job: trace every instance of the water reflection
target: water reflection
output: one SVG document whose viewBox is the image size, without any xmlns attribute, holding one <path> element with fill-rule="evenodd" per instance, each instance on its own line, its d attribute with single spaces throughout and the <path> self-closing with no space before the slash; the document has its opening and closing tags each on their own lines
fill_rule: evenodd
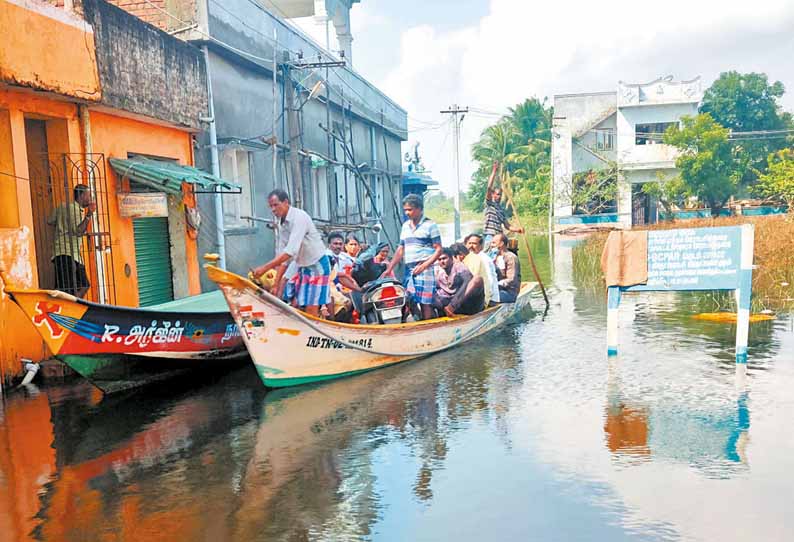
<svg viewBox="0 0 794 542">
<path fill-rule="evenodd" d="M 556 262 L 551 310 L 449 353 L 327 384 L 265 394 L 253 369 L 246 367 L 208 385 L 106 398 L 85 383 L 13 393 L 0 406 L 0 538 L 11 540 L 568 540 L 791 539 L 794 529 L 788 503 L 794 495 L 789 473 L 794 471 L 794 442 L 785 431 L 785 421 L 794 416 L 794 336 L 789 319 L 751 329 L 751 374 L 739 387 L 723 354 L 733 349 L 731 326 L 703 324 L 685 316 L 696 309 L 686 297 L 637 297 L 622 308 L 621 356 L 608 362 L 605 352 L 605 304 L 601 294 L 580 292 L 571 260 Z"/>
<path fill-rule="evenodd" d="M 634 397 L 623 390 L 624 383 L 620 375 L 620 360 L 612 358 L 609 362 L 608 393 L 605 410 L 604 430 L 607 446 L 617 461 L 631 465 L 635 459 L 673 461 L 696 468 L 706 476 L 729 477 L 738 473 L 735 467 L 748 465 L 746 447 L 750 426 L 749 393 L 743 380 L 734 397 L 724 396 L 724 404 L 718 401 L 708 405 L 675 404 L 671 401 L 659 403 Z"/>
</svg>

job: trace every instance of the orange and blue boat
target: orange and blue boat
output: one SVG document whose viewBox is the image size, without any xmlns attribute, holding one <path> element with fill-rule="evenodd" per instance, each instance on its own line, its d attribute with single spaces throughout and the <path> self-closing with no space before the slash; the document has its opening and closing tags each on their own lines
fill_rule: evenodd
<svg viewBox="0 0 794 542">
<path fill-rule="evenodd" d="M 94 303 L 56 290 L 16 289 L 6 282 L 5 291 L 30 319 L 53 355 L 104 392 L 116 392 L 194 372 L 229 368 L 235 359 L 247 359 L 246 349 L 221 291 L 210 292 L 144 308 L 134 308 Z"/>
</svg>

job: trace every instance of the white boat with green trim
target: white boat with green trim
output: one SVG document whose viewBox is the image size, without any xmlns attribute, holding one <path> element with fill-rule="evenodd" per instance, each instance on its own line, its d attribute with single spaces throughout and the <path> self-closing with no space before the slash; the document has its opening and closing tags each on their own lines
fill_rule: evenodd
<svg viewBox="0 0 794 542">
<path fill-rule="evenodd" d="M 502 325 L 515 314 L 530 306 L 530 294 L 538 283 L 523 283 L 515 303 L 498 305 L 472 316 L 446 317 L 412 323 L 385 325 L 346 324 L 316 318 L 290 306 L 243 277 L 213 266 L 207 266 L 208 275 L 221 289 L 259 375 L 267 387 L 286 387 L 343 377 L 426 356 L 449 349 L 489 332 Z"/>
</svg>

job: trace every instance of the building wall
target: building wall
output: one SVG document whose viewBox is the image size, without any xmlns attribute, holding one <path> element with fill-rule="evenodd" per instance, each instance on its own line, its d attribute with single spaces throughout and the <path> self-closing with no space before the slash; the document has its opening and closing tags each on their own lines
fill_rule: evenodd
<svg viewBox="0 0 794 542">
<path fill-rule="evenodd" d="M 79 17 L 50 5 L 19 0 L 0 0 L 0 27 L 2 34 L 0 41 L 0 81 L 10 84 L 54 92 L 88 101 L 98 101 L 101 97 L 99 76 L 96 63 L 93 30 Z"/>
<path fill-rule="evenodd" d="M 52 127 L 48 132 L 49 152 L 54 153 L 86 153 L 77 105 L 44 95 L 36 95 L 24 91 L 0 90 L 0 174 L 0 217 L 0 263 L 9 279 L 17 287 L 38 288 L 37 259 L 34 240 L 34 223 L 25 136 L 25 118 L 33 118 L 48 121 Z M 127 158 L 130 152 L 173 159 L 183 164 L 193 164 L 192 136 L 186 131 L 98 111 L 90 111 L 91 152 L 104 154 L 109 195 L 107 208 L 112 236 L 113 272 L 115 279 L 116 304 L 137 307 L 138 300 L 132 220 L 119 217 L 116 194 L 129 188 L 117 178 L 107 163 L 109 157 Z M 21 358 L 40 360 L 50 355 L 28 319 L 4 293 L 0 293 L 0 378 L 9 378 L 21 373 Z M 199 272 L 196 242 L 186 235 L 183 222 L 181 229 L 182 239 L 172 236 L 172 242 L 183 243 L 172 252 L 181 260 L 172 262 L 176 274 L 175 293 L 188 295 L 200 293 Z M 177 204 L 176 221 L 184 214 L 184 209 Z"/>
<path fill-rule="evenodd" d="M 171 36 L 103 0 L 82 0 L 86 20 L 93 26 L 96 37 L 96 60 L 102 87 L 102 104 L 108 107 L 195 129 L 202 128 L 199 118 L 207 116 L 208 107 L 206 87 L 206 72 L 203 53 L 197 48 Z"/>
<path fill-rule="evenodd" d="M 174 160 L 181 164 L 190 165 L 194 162 L 191 134 L 177 128 L 155 125 L 142 121 L 92 110 L 90 117 L 93 151 L 104 155 L 106 163 L 109 158 L 127 158 L 131 155 L 140 154 Z M 106 168 L 110 198 L 109 207 L 113 240 L 113 257 L 117 304 L 127 306 L 138 306 L 138 291 L 132 219 L 119 217 L 116 194 L 129 190 L 128 182 L 119 178 L 108 164 Z M 172 249 L 172 256 L 178 258 L 171 262 L 175 275 L 175 294 L 192 295 L 200 293 L 199 270 L 197 243 L 188 237 L 183 223 L 181 228 L 181 239 L 172 233 L 171 243 L 182 243 L 184 248 Z M 170 223 L 184 216 L 184 206 L 180 203 L 171 201 L 171 206 L 179 207 L 169 218 Z M 128 265 L 130 272 L 125 272 Z"/>
<path fill-rule="evenodd" d="M 650 164 L 671 167 L 677 156 L 675 148 L 661 143 L 641 145 L 636 145 L 636 132 L 635 128 L 637 124 L 651 123 L 678 122 L 683 115 L 697 115 L 697 104 L 688 103 L 682 104 L 647 105 L 633 107 L 623 107 L 618 110 L 617 119 L 617 148 L 619 164 L 630 167 L 635 165 Z"/>
<path fill-rule="evenodd" d="M 607 165 L 605 160 L 614 162 L 617 161 L 616 114 L 613 114 L 607 119 L 593 127 L 593 129 L 587 132 L 577 140 L 579 144 L 575 144 L 572 149 L 572 163 L 574 172 L 581 172 L 593 169 L 600 169 Z M 614 134 L 613 145 L 613 150 L 598 150 L 596 147 L 596 133 L 594 130 L 612 130 Z M 589 150 L 582 148 L 582 146 L 586 146 Z"/>
<path fill-rule="evenodd" d="M 223 168 L 223 154 L 230 151 L 249 152 L 253 187 L 252 215 L 267 220 L 273 219 L 265 197 L 275 187 L 293 190 L 289 157 L 281 150 L 277 161 L 275 180 L 273 174 L 273 154 L 270 146 L 262 141 L 273 134 L 273 83 L 271 70 L 215 50 L 210 50 L 210 70 L 222 177 L 230 176 Z M 381 233 L 380 238 L 385 241 L 388 236 L 396 243 L 399 230 L 399 217 L 391 200 L 384 199 L 382 193 L 399 198 L 400 154 L 400 138 L 353 113 L 343 111 L 333 102 L 328 110 L 323 93 L 317 98 L 305 103 L 300 112 L 299 148 L 338 162 L 346 161 L 341 143 L 334 143 L 329 153 L 327 134 L 319 125 L 341 128 L 343 122 L 352 136 L 355 161 L 386 170 L 384 136 L 389 156 L 389 167 L 394 175 L 390 191 L 382 182 L 378 183 L 384 213 L 382 223 L 388 234 Z M 302 155 L 299 159 L 303 180 L 303 208 L 313 216 L 321 227 L 327 218 L 344 222 L 344 168 L 331 162 L 325 167 L 312 169 L 310 159 Z M 224 225 L 226 261 L 228 270 L 245 274 L 250 267 L 263 263 L 274 256 L 274 231 L 261 222 L 245 221 L 237 226 Z M 217 251 L 215 200 L 212 196 L 206 195 L 198 198 L 207 229 L 199 238 L 199 253 Z M 352 208 L 351 222 L 360 223 L 357 199 L 366 210 L 366 192 L 348 169 L 348 197 Z M 279 77 L 276 90 L 276 137 L 281 144 L 288 140 L 287 115 L 283 108 L 282 95 L 283 79 Z M 196 164 L 205 169 L 210 169 L 210 152 L 207 136 L 201 136 Z M 359 231 L 359 236 L 370 242 L 378 241 L 378 236 L 371 232 Z M 330 211 L 324 218 L 314 204 L 322 197 L 322 205 Z M 215 285 L 202 275 L 202 288 L 211 290 Z M 380 171 L 372 171 L 384 179 Z M 377 163 L 373 163 L 372 156 L 377 156 Z"/>
<path fill-rule="evenodd" d="M 0 89 L 0 188 L 0 214 L 3 218 L 0 230 L 0 263 L 8 279 L 17 287 L 38 288 L 37 262 L 33 232 L 34 226 L 25 135 L 25 117 L 31 115 L 41 119 L 58 119 L 65 128 L 55 147 L 59 152 L 79 152 L 80 148 L 77 107 L 73 104 L 41 97 L 28 92 L 17 92 Z M 42 359 L 49 354 L 38 333 L 25 315 L 9 298 L 5 293 L 0 291 L 0 379 L 5 380 L 22 373 L 21 358 Z"/>
</svg>

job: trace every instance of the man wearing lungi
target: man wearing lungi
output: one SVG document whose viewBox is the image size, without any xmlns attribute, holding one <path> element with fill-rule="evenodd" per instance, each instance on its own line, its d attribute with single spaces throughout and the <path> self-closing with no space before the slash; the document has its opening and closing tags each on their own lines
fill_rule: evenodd
<svg viewBox="0 0 794 542">
<path fill-rule="evenodd" d="M 279 269 L 278 283 L 290 260 L 294 260 L 297 267 L 297 278 L 296 295 L 297 305 L 310 315 L 319 316 L 321 306 L 328 304 L 331 300 L 329 286 L 331 266 L 322 238 L 311 218 L 305 211 L 291 206 L 288 194 L 284 190 L 276 189 L 269 194 L 268 203 L 276 219 L 276 257 L 267 263 L 253 270 L 255 276 L 260 276 L 272 269 Z"/>
<path fill-rule="evenodd" d="M 435 290 L 435 276 L 433 266 L 442 251 L 440 232 L 437 224 L 423 215 L 423 200 L 419 195 L 409 194 L 403 200 L 403 210 L 408 219 L 403 224 L 400 237 L 400 244 L 386 270 L 382 276 L 390 275 L 404 257 L 406 268 L 404 283 L 406 290 L 420 307 L 422 312 L 422 319 L 429 319 L 433 317 L 433 301 Z"/>
</svg>

